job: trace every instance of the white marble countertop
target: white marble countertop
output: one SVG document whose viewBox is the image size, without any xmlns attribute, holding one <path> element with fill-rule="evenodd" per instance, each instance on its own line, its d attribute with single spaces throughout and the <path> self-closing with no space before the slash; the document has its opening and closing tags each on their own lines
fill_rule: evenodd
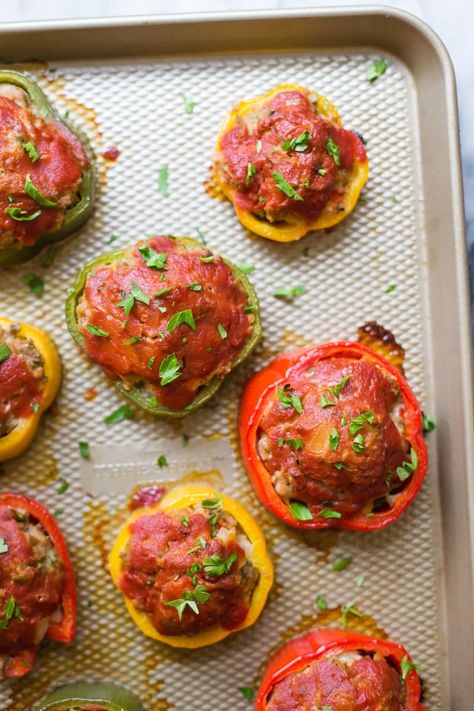
<svg viewBox="0 0 474 711">
<path fill-rule="evenodd" d="M 471 274 L 471 302 L 474 303 L 474 95 L 472 89 L 474 77 L 474 58 L 471 27 L 474 21 L 474 0 L 379 0 L 378 4 L 392 6 L 412 12 L 430 24 L 445 43 L 451 55 L 456 71 L 458 90 L 467 228 Z M 267 9 L 344 5 L 367 5 L 370 1 L 349 0 L 175 0 L 171 3 L 165 0 L 0 0 L 0 21 L 38 20 L 183 12 Z"/>
</svg>

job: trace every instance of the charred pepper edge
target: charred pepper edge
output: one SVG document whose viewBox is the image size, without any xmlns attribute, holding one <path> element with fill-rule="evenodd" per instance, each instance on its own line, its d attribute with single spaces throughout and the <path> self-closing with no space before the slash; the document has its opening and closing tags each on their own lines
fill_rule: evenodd
<svg viewBox="0 0 474 711">
<path fill-rule="evenodd" d="M 133 602 L 122 593 L 128 611 L 134 622 L 145 635 L 174 647 L 190 649 L 196 649 L 216 643 L 235 633 L 247 628 L 255 623 L 263 611 L 274 578 L 273 565 L 267 551 L 266 542 L 260 526 L 252 514 L 239 502 L 222 494 L 209 485 L 194 485 L 190 484 L 177 487 L 169 491 L 156 506 L 140 508 L 132 514 L 118 534 L 109 557 L 109 570 L 113 580 L 118 589 L 122 562 L 121 554 L 125 549 L 130 536 L 130 525 L 139 518 L 158 512 L 181 508 L 197 504 L 203 500 L 220 498 L 222 502 L 222 510 L 227 511 L 235 518 L 252 544 L 252 553 L 247 557 L 259 571 L 259 579 L 253 592 L 248 613 L 242 625 L 234 629 L 226 629 L 218 625 L 195 635 L 162 635 L 152 625 L 147 614 L 137 610 Z"/>
<path fill-rule="evenodd" d="M 73 641 L 76 629 L 77 603 L 77 595 L 73 567 L 65 539 L 53 515 L 41 504 L 33 498 L 12 492 L 5 492 L 0 494 L 0 505 L 15 509 L 25 510 L 34 520 L 38 522 L 47 534 L 64 568 L 64 586 L 61 603 L 63 617 L 60 622 L 50 622 L 46 636 L 57 641 L 68 643 Z M 36 654 L 36 646 L 32 645 L 25 650 L 22 650 L 11 657 L 6 666 L 5 677 L 20 677 L 31 671 Z M 24 663 L 26 658 L 29 663 Z"/>
<path fill-rule="evenodd" d="M 309 222 L 302 216 L 288 213 L 284 226 L 272 224 L 268 220 L 260 218 L 250 211 L 239 208 L 235 203 L 235 196 L 238 191 L 221 178 L 215 162 L 213 171 L 217 185 L 228 200 L 232 203 L 237 217 L 243 226 L 253 233 L 273 241 L 288 242 L 299 240 L 310 232 L 334 227 L 352 212 L 356 206 L 361 192 L 368 179 L 369 173 L 369 160 L 361 161 L 355 158 L 350 180 L 346 192 L 346 203 L 348 207 L 342 212 L 328 212 L 326 207 L 317 219 Z M 255 105 L 268 101 L 282 91 L 295 90 L 304 93 L 308 92 L 313 93 L 318 97 L 318 107 L 322 116 L 332 120 L 342 128 L 342 121 L 337 107 L 323 95 L 296 84 L 283 84 L 255 98 L 240 102 L 230 111 L 223 128 L 219 134 L 214 153 L 219 154 L 221 149 L 221 142 L 224 134 L 234 127 L 237 118 L 241 118 L 254 109 Z"/>
<path fill-rule="evenodd" d="M 310 663 L 329 655 L 359 650 L 370 652 L 379 652 L 384 658 L 394 662 L 400 675 L 402 659 L 406 657 L 411 663 L 411 658 L 406 649 L 399 643 L 367 636 L 359 633 L 338 629 L 316 628 L 298 637 L 289 640 L 269 661 L 256 697 L 256 711 L 266 711 L 268 698 L 275 684 L 291 674 L 302 670 Z M 416 669 L 411 669 L 406 676 L 405 681 L 407 692 L 407 711 L 424 711 L 424 706 L 420 703 L 421 691 L 420 680 Z"/>
<path fill-rule="evenodd" d="M 277 356 L 270 364 L 253 375 L 244 387 L 241 399 L 239 421 L 242 457 L 253 487 L 262 503 L 278 518 L 292 527 L 306 529 L 319 529 L 331 527 L 363 531 L 376 530 L 386 527 L 400 516 L 415 497 L 419 490 L 426 474 L 428 463 L 426 446 L 422 433 L 422 419 L 420 405 L 403 375 L 381 355 L 361 344 L 348 341 L 342 341 L 310 346 Z M 397 380 L 406 407 L 405 420 L 407 439 L 418 455 L 418 465 L 407 486 L 399 493 L 395 495 L 395 501 L 389 512 L 375 513 L 363 510 L 352 517 L 337 519 L 318 518 L 304 521 L 295 520 L 288 507 L 275 491 L 271 482 L 270 474 L 259 457 L 257 449 L 257 434 L 261 411 L 267 398 L 287 377 L 290 370 L 303 358 L 313 355 L 316 351 L 319 359 L 337 356 L 343 354 L 369 358 L 379 364 Z"/>
<path fill-rule="evenodd" d="M 73 704 L 74 708 L 81 709 L 83 705 L 96 704 L 102 705 L 105 711 L 145 711 L 145 708 L 140 700 L 134 693 L 123 687 L 113 683 L 101 682 L 94 683 L 82 682 L 77 682 L 60 687 L 43 699 L 38 707 L 38 711 L 66 711 L 70 708 L 69 704 Z"/>
<path fill-rule="evenodd" d="M 35 82 L 22 73 L 14 70 L 0 70 L 0 82 L 15 85 L 22 89 L 27 93 L 32 104 L 36 107 L 43 118 L 53 118 L 68 129 L 80 141 L 90 165 L 82 171 L 82 179 L 78 189 L 80 200 L 72 207 L 66 211 L 64 222 L 59 228 L 40 237 L 34 245 L 23 247 L 16 247 L 0 248 L 0 266 L 10 266 L 22 263 L 31 259 L 35 256 L 47 245 L 58 242 L 78 231 L 91 215 L 93 205 L 95 189 L 92 151 L 86 138 L 58 115 L 43 92 Z"/>
<path fill-rule="evenodd" d="M 176 410 L 162 406 L 153 406 L 150 402 L 154 395 L 145 395 L 138 386 L 133 384 L 131 388 L 126 388 L 120 380 L 112 380 L 113 384 L 119 392 L 134 404 L 147 412 L 156 416 L 176 418 L 183 418 L 195 411 L 216 394 L 226 377 L 251 354 L 261 337 L 262 331 L 258 300 L 255 290 L 243 272 L 231 262 L 213 252 L 230 268 L 233 274 L 247 295 L 249 305 L 253 307 L 252 313 L 254 318 L 251 328 L 251 332 L 241 351 L 231 364 L 230 371 L 222 377 L 214 377 L 196 396 L 191 403 L 180 409 Z M 101 256 L 88 264 L 79 272 L 72 292 L 66 300 L 66 319 L 69 331 L 80 347 L 84 350 L 84 340 L 79 328 L 76 313 L 77 305 L 84 290 L 88 274 L 98 266 L 111 264 L 123 258 L 124 250 Z M 196 240 L 188 237 L 172 237 L 178 241 L 189 247 L 202 249 L 202 244 Z"/>
<path fill-rule="evenodd" d="M 29 447 L 37 432 L 42 415 L 51 405 L 56 397 L 60 387 L 62 370 L 60 358 L 56 346 L 48 333 L 34 326 L 0 316 L 0 326 L 6 326 L 16 323 L 20 324 L 19 338 L 29 338 L 43 358 L 45 374 L 47 381 L 42 393 L 42 399 L 37 413 L 32 411 L 29 417 L 21 419 L 16 427 L 8 434 L 0 438 L 0 462 L 11 459 L 19 455 Z"/>
</svg>

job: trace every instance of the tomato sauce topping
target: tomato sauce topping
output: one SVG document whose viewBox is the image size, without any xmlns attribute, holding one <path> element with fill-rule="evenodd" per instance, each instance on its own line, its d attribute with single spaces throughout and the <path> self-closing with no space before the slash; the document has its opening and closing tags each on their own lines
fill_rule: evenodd
<svg viewBox="0 0 474 711">
<path fill-rule="evenodd" d="M 77 193 L 83 171 L 88 162 L 79 140 L 63 125 L 53 118 L 43 118 L 35 110 L 33 105 L 23 106 L 11 98 L 0 94 L 0 247 L 16 242 L 25 246 L 34 244 L 42 235 L 61 226 L 66 210 L 78 200 Z M 25 183 L 28 175 L 34 185 L 45 198 L 56 203 L 56 207 L 46 207 L 41 205 L 25 191 Z M 25 219 L 38 213 L 32 220 Z M 24 219 L 15 219 L 12 214 L 17 216 Z"/>
<path fill-rule="evenodd" d="M 284 90 L 262 103 L 258 109 L 242 117 L 237 117 L 235 126 L 226 132 L 222 138 L 217 168 L 222 171 L 225 181 L 237 190 L 235 201 L 237 206 L 272 220 L 284 219 L 285 213 L 298 213 L 311 220 L 316 219 L 330 201 L 340 205 L 334 208 L 344 210 L 345 184 L 355 159 L 362 161 L 366 160 L 365 148 L 361 140 L 354 132 L 341 128 L 333 121 L 318 114 L 316 106 L 316 96 L 296 90 Z M 297 194 L 291 198 L 280 189 L 277 172 Z"/>
<path fill-rule="evenodd" d="M 247 560 L 239 541 L 236 522 L 230 515 L 215 508 L 208 509 L 197 507 L 155 513 L 140 518 L 130 525 L 131 534 L 124 558 L 119 585 L 123 593 L 132 600 L 137 608 L 147 613 L 155 629 L 164 635 L 195 634 L 218 624 L 232 630 L 242 624 L 248 612 L 251 594 L 256 581 L 257 571 Z"/>
<path fill-rule="evenodd" d="M 62 564 L 56 555 L 51 541 L 38 523 L 31 521 L 26 513 L 20 510 L 16 511 L 6 506 L 0 506 L 0 531 L 7 550 L 0 555 L 0 619 L 2 626 L 0 633 L 0 654 L 14 652 L 39 642 L 46 632 L 49 618 L 60 607 L 64 580 Z"/>
<path fill-rule="evenodd" d="M 350 664 L 336 657 L 314 661 L 301 671 L 287 675 L 282 681 L 276 683 L 266 707 L 270 711 L 308 711 L 312 709 L 329 708 L 334 711 L 405 711 L 406 693 L 405 688 L 397 671 L 382 657 L 373 658 L 367 655 L 354 659 Z"/>
<path fill-rule="evenodd" d="M 84 292 L 77 311 L 87 354 L 112 378 L 123 378 L 126 382 L 145 381 L 152 389 L 161 404 L 178 410 L 192 401 L 200 389 L 216 376 L 221 378 L 232 368 L 232 363 L 242 349 L 251 331 L 253 316 L 244 311 L 248 296 L 234 276 L 230 267 L 218 256 L 214 256 L 204 248 L 186 248 L 183 243 L 170 237 L 160 236 L 139 244 L 118 261 L 98 266 L 88 276 Z M 161 258 L 162 269 L 149 267 L 137 248 L 151 250 Z M 167 361 L 171 367 L 172 381 L 162 377 Z M 89 327 L 101 329 L 106 336 L 97 335 Z M 178 317 L 178 312 L 186 312 L 185 320 Z"/>
<path fill-rule="evenodd" d="M 350 516 L 361 510 L 366 504 L 383 496 L 400 484 L 396 470 L 407 458 L 408 445 L 403 435 L 403 410 L 396 381 L 380 367 L 366 360 L 352 360 L 341 356 L 315 362 L 313 366 L 307 362 L 292 369 L 288 380 L 277 391 L 264 412 L 260 425 L 258 448 L 260 456 L 266 468 L 271 472 L 273 485 L 281 498 L 287 502 L 295 500 L 305 502 L 315 517 L 324 509 L 334 510 L 345 516 Z"/>
</svg>

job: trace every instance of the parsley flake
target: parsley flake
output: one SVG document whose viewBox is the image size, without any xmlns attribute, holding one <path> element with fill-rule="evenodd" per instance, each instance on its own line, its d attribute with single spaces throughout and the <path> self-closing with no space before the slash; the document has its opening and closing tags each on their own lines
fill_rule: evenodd
<svg viewBox="0 0 474 711">
<path fill-rule="evenodd" d="M 363 428 L 366 423 L 373 424 L 375 423 L 375 416 L 370 410 L 359 415 L 352 419 L 349 425 L 349 433 L 352 438 Z"/>
<path fill-rule="evenodd" d="M 299 285 L 294 287 L 280 287 L 275 290 L 272 294 L 274 297 L 279 298 L 292 299 L 296 297 L 304 294 L 307 292 L 307 288 L 303 285 Z"/>
<path fill-rule="evenodd" d="M 432 431 L 436 428 L 436 424 L 433 418 L 430 416 L 423 413 L 423 431 L 424 433 L 428 433 Z"/>
<path fill-rule="evenodd" d="M 371 83 L 377 80 L 381 76 L 385 73 L 388 67 L 388 63 L 386 59 L 382 58 L 377 60 L 371 65 L 367 68 L 366 75 L 366 80 Z"/>
<path fill-rule="evenodd" d="M 228 333 L 224 326 L 220 323 L 218 323 L 216 327 L 219 334 L 222 340 L 225 340 L 227 337 Z"/>
<path fill-rule="evenodd" d="M 333 158 L 334 163 L 338 166 L 342 165 L 341 164 L 340 157 L 340 149 L 331 137 L 329 137 L 326 144 L 326 150 L 329 156 Z"/>
<path fill-rule="evenodd" d="M 351 377 L 352 376 L 348 375 L 344 377 L 343 377 L 341 381 L 334 386 L 332 386 L 328 387 L 328 391 L 335 397 L 339 399 L 341 392 L 344 388 L 348 381 L 349 381 Z"/>
<path fill-rule="evenodd" d="M 39 276 L 31 273 L 24 276 L 24 280 L 26 284 L 29 288 L 32 293 L 36 296 L 42 296 L 44 292 L 44 284 L 43 279 Z"/>
<path fill-rule="evenodd" d="M 246 183 L 248 186 L 256 174 L 256 168 L 254 164 L 250 162 L 247 164 Z"/>
<path fill-rule="evenodd" d="M 323 394 L 320 399 L 320 406 L 321 408 L 334 407 L 335 405 L 327 396 Z"/>
<path fill-rule="evenodd" d="M 329 434 L 328 438 L 330 446 L 333 451 L 336 451 L 339 445 L 340 439 L 340 435 L 336 427 L 334 427 Z"/>
<path fill-rule="evenodd" d="M 412 447 L 410 450 L 410 462 L 405 461 L 401 466 L 397 467 L 396 472 L 398 477 L 402 482 L 409 478 L 413 474 L 417 467 L 418 463 L 418 457 L 416 452 Z"/>
<path fill-rule="evenodd" d="M 332 566 L 332 570 L 336 572 L 340 572 L 346 568 L 351 564 L 353 559 L 349 554 L 348 556 L 342 556 L 338 558 L 333 562 Z"/>
<path fill-rule="evenodd" d="M 218 555 L 214 555 L 203 560 L 204 571 L 208 575 L 215 577 L 219 577 L 230 572 L 233 564 L 237 559 L 237 553 L 232 552 L 225 560 Z"/>
<path fill-rule="evenodd" d="M 0 343 L 0 363 L 4 362 L 10 355 L 12 352 L 10 348 L 5 344 L 4 343 Z"/>
<path fill-rule="evenodd" d="M 401 666 L 402 678 L 405 682 L 406 677 L 412 670 L 417 671 L 421 671 L 424 667 L 421 665 L 416 664 L 410 661 L 405 654 L 401 662 Z"/>
<path fill-rule="evenodd" d="M 236 262 L 235 264 L 239 270 L 243 272 L 245 274 L 250 274 L 254 272 L 255 268 L 253 264 L 245 262 Z"/>
<path fill-rule="evenodd" d="M 69 488 L 69 486 L 70 486 L 68 481 L 61 477 L 59 480 L 59 484 L 57 490 L 57 494 L 60 495 L 64 494 Z"/>
<path fill-rule="evenodd" d="M 296 152 L 304 152 L 308 147 L 311 136 L 310 131 L 306 130 L 301 133 L 301 134 L 294 138 L 290 140 L 285 140 L 282 146 L 283 150 L 287 151 L 292 150 Z"/>
<path fill-rule="evenodd" d="M 167 261 L 168 255 L 167 253 L 158 253 L 152 248 L 146 245 L 137 249 L 148 267 L 155 270 L 165 270 Z"/>
<path fill-rule="evenodd" d="M 188 114 L 192 114 L 194 110 L 195 104 L 193 100 L 188 97 L 187 97 L 185 93 L 181 92 L 180 95 L 182 99 L 184 104 L 185 112 Z"/>
<path fill-rule="evenodd" d="M 315 599 L 314 606 L 320 609 L 321 610 L 325 610 L 329 607 L 328 606 L 326 599 L 321 595 L 317 595 Z"/>
<path fill-rule="evenodd" d="M 284 179 L 283 175 L 279 172 L 274 172 L 272 175 L 274 179 L 279 190 L 286 195 L 296 201 L 303 201 L 303 199 L 291 185 Z"/>
<path fill-rule="evenodd" d="M 159 367 L 160 385 L 164 386 L 179 378 L 182 374 L 181 370 L 182 366 L 182 362 L 177 358 L 175 353 L 173 353 L 164 358 Z"/>
<path fill-rule="evenodd" d="M 390 293 L 394 291 L 396 289 L 396 285 L 394 284 L 389 284 L 386 289 L 386 293 Z"/>
<path fill-rule="evenodd" d="M 163 197 L 168 197 L 169 195 L 168 183 L 169 177 L 169 173 L 168 166 L 166 165 L 159 168 L 158 173 L 158 189 Z"/>
<path fill-rule="evenodd" d="M 362 612 L 355 606 L 355 601 L 351 601 L 351 602 L 344 606 L 341 610 L 341 625 L 344 630 L 347 626 L 347 618 L 349 614 L 358 618 L 362 618 L 364 616 Z"/>
<path fill-rule="evenodd" d="M 210 594 L 205 586 L 201 585 L 197 585 L 193 591 L 185 591 L 182 597 L 165 603 L 165 604 L 176 608 L 180 622 L 184 611 L 187 606 L 197 615 L 199 614 L 199 609 L 198 605 L 206 603 L 210 599 Z"/>
<path fill-rule="evenodd" d="M 188 284 L 186 288 L 192 291 L 198 292 L 202 291 L 202 287 L 200 284 L 196 283 Z"/>
<path fill-rule="evenodd" d="M 193 314 L 192 309 L 186 309 L 175 313 L 168 322 L 167 327 L 168 332 L 171 333 L 177 328 L 181 325 L 185 324 L 193 330 L 195 330 L 196 326 Z"/>
<path fill-rule="evenodd" d="M 121 422 L 125 420 L 129 420 L 134 419 L 134 413 L 128 405 L 124 404 L 119 407 L 110 414 L 104 418 L 104 423 L 109 425 L 110 424 L 116 424 Z"/>
<path fill-rule="evenodd" d="M 339 519 L 343 516 L 340 512 L 333 510 L 329 508 L 323 508 L 318 514 L 320 517 L 330 519 Z"/>
<path fill-rule="evenodd" d="M 280 402 L 284 408 L 291 407 L 295 410 L 296 413 L 301 414 L 303 411 L 303 406 L 301 400 L 299 396 L 292 393 L 286 388 L 277 388 L 277 395 Z"/>
<path fill-rule="evenodd" d="M 27 142 L 22 141 L 22 146 L 29 157 L 33 163 L 38 161 L 40 157 L 40 156 L 36 149 L 34 145 L 31 141 L 27 141 Z"/>
<path fill-rule="evenodd" d="M 90 457 L 90 450 L 89 443 L 86 441 L 79 441 L 78 445 L 79 447 L 80 456 L 85 459 L 89 459 Z"/>
<path fill-rule="evenodd" d="M 156 464 L 161 468 L 168 466 L 168 461 L 165 455 L 159 455 L 156 460 Z"/>
<path fill-rule="evenodd" d="M 92 324 L 88 324 L 86 328 L 88 332 L 96 336 L 101 337 L 109 337 L 109 333 L 105 331 L 98 327 L 97 327 Z"/>
<path fill-rule="evenodd" d="M 312 520 L 313 516 L 310 510 L 306 504 L 298 501 L 294 501 L 289 504 L 289 508 L 292 515 L 296 520 L 303 521 Z"/>
<path fill-rule="evenodd" d="M 255 696 L 255 692 L 254 688 L 250 687 L 238 687 L 238 689 L 243 696 L 247 701 L 253 701 Z"/>
<path fill-rule="evenodd" d="M 365 448 L 365 441 L 363 435 L 360 433 L 354 437 L 352 446 L 354 451 L 357 453 L 361 453 L 364 452 Z"/>
</svg>

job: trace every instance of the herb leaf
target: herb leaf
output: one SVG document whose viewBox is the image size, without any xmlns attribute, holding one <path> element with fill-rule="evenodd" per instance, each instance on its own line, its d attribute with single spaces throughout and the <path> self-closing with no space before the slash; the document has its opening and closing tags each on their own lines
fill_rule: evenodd
<svg viewBox="0 0 474 711">
<path fill-rule="evenodd" d="M 303 294 L 307 292 L 307 288 L 303 285 L 299 285 L 295 287 L 279 287 L 271 294 L 275 297 L 280 298 L 292 299 Z"/>
<path fill-rule="evenodd" d="M 361 618 L 364 616 L 362 612 L 359 611 L 357 607 L 355 607 L 355 601 L 351 601 L 351 602 L 344 606 L 341 611 L 341 626 L 345 629 L 347 626 L 347 617 L 349 614 L 359 618 Z"/>
<path fill-rule="evenodd" d="M 334 427 L 331 431 L 328 438 L 330 446 L 333 451 L 336 451 L 339 445 L 340 439 L 340 435 L 336 427 Z"/>
<path fill-rule="evenodd" d="M 4 343 L 0 343 L 0 363 L 4 362 L 10 355 L 12 352 L 10 348 L 5 344 Z"/>
<path fill-rule="evenodd" d="M 192 114 L 194 110 L 195 104 L 195 103 L 191 98 L 187 97 L 185 93 L 181 91 L 180 95 L 183 101 L 185 110 L 187 114 Z"/>
<path fill-rule="evenodd" d="M 165 467 L 163 466 L 168 466 L 168 462 L 166 456 L 164 455 L 159 455 L 156 460 L 156 464 L 161 468 Z"/>
<path fill-rule="evenodd" d="M 247 165 L 246 184 L 249 185 L 253 178 L 256 174 L 256 168 L 254 164 L 250 162 Z"/>
<path fill-rule="evenodd" d="M 274 179 L 279 190 L 286 195 L 296 201 L 303 201 L 303 199 L 291 185 L 284 179 L 283 175 L 279 172 L 274 172 L 272 175 Z"/>
<path fill-rule="evenodd" d="M 402 678 L 404 682 L 409 672 L 413 670 L 417 671 L 419 670 L 423 670 L 424 666 L 416 664 L 410 661 L 406 655 L 402 658 L 401 666 Z"/>
<path fill-rule="evenodd" d="M 228 333 L 224 326 L 220 323 L 218 323 L 216 327 L 219 334 L 222 340 L 224 340 L 227 338 L 228 334 Z"/>
<path fill-rule="evenodd" d="M 127 316 L 129 315 L 134 305 L 136 300 L 149 305 L 150 301 L 150 297 L 145 293 L 141 289 L 135 281 L 131 281 L 131 289 L 130 293 L 123 298 L 119 303 L 118 301 L 118 306 L 122 307 L 124 311 Z"/>
<path fill-rule="evenodd" d="M 340 157 L 340 149 L 331 137 L 329 137 L 326 144 L 326 150 L 329 156 L 333 158 L 334 163 L 338 166 L 342 165 L 341 164 Z"/>
<path fill-rule="evenodd" d="M 161 386 L 164 386 L 179 378 L 182 374 L 181 370 L 182 366 L 182 362 L 178 360 L 174 352 L 162 360 L 159 369 L 160 382 Z"/>
<path fill-rule="evenodd" d="M 348 555 L 346 556 L 342 556 L 338 558 L 333 562 L 332 566 L 332 570 L 336 572 L 340 572 L 349 566 L 352 562 L 352 556 Z"/>
<path fill-rule="evenodd" d="M 365 450 L 365 442 L 362 433 L 359 433 L 354 437 L 352 446 L 354 451 L 357 453 L 363 453 Z"/>
<path fill-rule="evenodd" d="M 399 467 L 397 467 L 396 472 L 398 477 L 402 482 L 409 478 L 413 474 L 417 467 L 418 463 L 418 457 L 416 452 L 412 447 L 410 450 L 410 462 L 406 461 Z"/>
<path fill-rule="evenodd" d="M 205 573 L 211 576 L 219 577 L 230 572 L 233 564 L 237 559 L 237 553 L 233 552 L 226 559 L 222 559 L 219 555 L 214 555 L 203 560 L 203 564 Z"/>
<path fill-rule="evenodd" d="M 24 280 L 26 284 L 30 289 L 31 292 L 36 296 L 42 296 L 44 292 L 44 284 L 43 279 L 39 276 L 31 273 L 24 276 Z"/>
<path fill-rule="evenodd" d="M 305 151 L 308 147 L 311 136 L 310 131 L 306 130 L 301 133 L 301 134 L 294 138 L 290 140 L 285 140 L 282 146 L 283 150 L 293 150 L 297 152 L 301 152 Z"/>
<path fill-rule="evenodd" d="M 147 245 L 137 249 L 148 267 L 155 270 L 162 270 L 166 269 L 166 265 L 168 254 L 166 253 L 158 253 L 152 248 Z"/>
<path fill-rule="evenodd" d="M 22 145 L 25 151 L 29 157 L 32 161 L 33 162 L 35 162 L 39 160 L 40 156 L 36 149 L 34 145 L 31 141 L 27 141 L 27 142 L 22 141 Z"/>
<path fill-rule="evenodd" d="M 291 393 L 285 389 L 277 388 L 277 394 L 278 398 L 283 407 L 291 407 L 300 415 L 303 411 L 303 406 L 300 397 Z"/>
<path fill-rule="evenodd" d="M 436 424 L 433 418 L 430 416 L 423 413 L 423 431 L 424 433 L 428 433 L 432 431 L 436 428 Z"/>
<path fill-rule="evenodd" d="M 199 613 L 199 609 L 198 604 L 204 604 L 209 600 L 210 594 L 205 586 L 201 585 L 197 585 L 193 591 L 185 591 L 182 597 L 165 603 L 165 604 L 176 608 L 180 622 L 181 621 L 183 613 L 187 605 L 197 616 Z"/>
<path fill-rule="evenodd" d="M 334 407 L 335 405 L 327 396 L 323 394 L 320 399 L 320 406 L 321 408 Z"/>
<path fill-rule="evenodd" d="M 238 689 L 247 701 L 253 701 L 253 700 L 255 696 L 255 692 L 254 688 L 250 687 L 238 687 Z"/>
<path fill-rule="evenodd" d="M 128 405 L 124 404 L 119 407 L 110 414 L 104 418 L 104 424 L 114 424 L 119 423 L 125 420 L 129 420 L 134 419 L 134 413 Z"/>
<path fill-rule="evenodd" d="M 366 423 L 373 424 L 375 423 L 375 415 L 370 411 L 366 411 L 368 412 L 364 412 L 352 419 L 349 425 L 349 433 L 352 438 L 363 428 Z"/>
<path fill-rule="evenodd" d="M 169 197 L 169 192 L 168 185 L 169 173 L 168 166 L 166 165 L 158 169 L 158 187 L 159 191 L 163 197 Z"/>
<path fill-rule="evenodd" d="M 90 457 L 90 452 L 89 443 L 86 441 L 79 441 L 78 445 L 79 447 L 80 456 L 85 459 L 89 459 Z"/>
<path fill-rule="evenodd" d="M 323 518 L 332 519 L 339 519 L 343 516 L 340 512 L 333 510 L 329 508 L 325 508 L 320 511 L 318 515 Z"/>
<path fill-rule="evenodd" d="M 104 331 L 100 328 L 95 326 L 92 324 L 88 324 L 86 328 L 88 332 L 96 336 L 101 337 L 108 337 L 109 333 Z"/>
<path fill-rule="evenodd" d="M 168 322 L 167 329 L 170 334 L 180 325 L 185 324 L 195 331 L 196 326 L 193 314 L 192 309 L 186 309 L 175 313 Z"/>
<path fill-rule="evenodd" d="M 385 73 L 388 67 L 388 63 L 386 59 L 382 58 L 377 60 L 371 65 L 368 68 L 366 72 L 366 77 L 367 81 L 372 82 L 376 81 L 377 79 Z"/>
<path fill-rule="evenodd" d="M 59 480 L 59 485 L 57 489 L 57 494 L 60 495 L 64 494 L 69 488 L 69 482 L 65 479 L 61 477 Z"/>
<path fill-rule="evenodd" d="M 334 397 L 339 398 L 341 392 L 351 377 L 352 376 L 348 375 L 343 377 L 341 381 L 339 382 L 334 386 L 328 387 L 328 390 Z"/>
<path fill-rule="evenodd" d="M 245 262 L 236 262 L 235 264 L 240 271 L 241 271 L 245 274 L 250 274 L 254 272 L 255 268 L 253 264 Z"/>
<path fill-rule="evenodd" d="M 297 501 L 289 503 L 289 508 L 292 515 L 296 520 L 303 521 L 312 520 L 313 516 L 310 510 L 305 503 Z"/>
<path fill-rule="evenodd" d="M 321 595 L 317 595 L 314 604 L 314 606 L 319 608 L 321 610 L 325 610 L 329 607 L 328 606 L 326 599 Z"/>
<path fill-rule="evenodd" d="M 42 194 L 34 184 L 29 174 L 27 174 L 25 181 L 24 188 L 24 192 L 37 202 L 40 206 L 52 208 L 57 206 L 57 203 L 49 199 Z"/>
</svg>

